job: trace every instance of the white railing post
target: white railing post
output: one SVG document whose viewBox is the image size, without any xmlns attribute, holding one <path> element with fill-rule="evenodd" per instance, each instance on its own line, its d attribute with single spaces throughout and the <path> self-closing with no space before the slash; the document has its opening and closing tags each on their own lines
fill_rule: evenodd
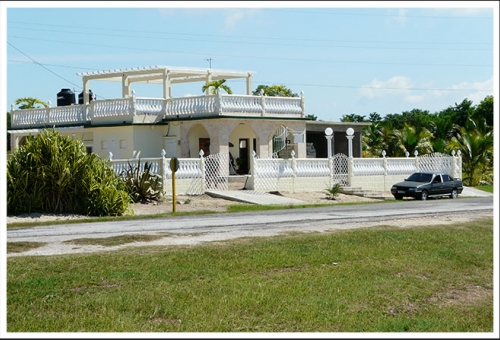
<svg viewBox="0 0 500 340">
<path fill-rule="evenodd" d="M 301 100 L 300 104 L 302 112 L 301 113 L 301 117 L 305 117 L 305 104 L 304 93 L 302 90 L 300 94 Z"/>
<path fill-rule="evenodd" d="M 297 163 L 295 157 L 295 153 L 293 149 L 290 153 L 291 159 L 292 178 L 292 192 L 295 192 L 295 188 L 297 173 Z"/>
<path fill-rule="evenodd" d="M 265 98 L 263 88 L 262 90 L 261 88 L 260 93 L 261 98 L 260 96 L 261 111 L 262 109 L 261 113 L 261 116 L 265 116 L 265 111 L 266 113 L 265 106 Z"/>
<path fill-rule="evenodd" d="M 132 90 L 132 94 L 130 102 L 131 108 L 131 114 L 132 116 L 136 116 L 136 102 L 135 90 Z"/>
<path fill-rule="evenodd" d="M 199 151 L 200 161 L 200 166 L 202 181 L 202 190 L 204 194 L 206 190 L 207 189 L 206 184 L 206 175 L 205 158 L 202 156 L 204 155 L 204 151 L 202 150 Z"/>
<path fill-rule="evenodd" d="M 333 185 L 335 174 L 334 158 L 336 160 L 335 156 L 333 157 L 328 158 L 329 177 L 329 187 L 330 189 Z"/>
<path fill-rule="evenodd" d="M 219 116 L 220 115 L 222 114 L 223 105 L 222 101 L 221 94 L 218 92 L 215 97 L 216 99 L 216 113 L 217 111 Z"/>
<path fill-rule="evenodd" d="M 354 158 L 349 157 L 347 158 L 348 162 L 348 174 L 347 174 L 349 186 L 351 186 L 353 173 L 353 166 Z"/>
</svg>

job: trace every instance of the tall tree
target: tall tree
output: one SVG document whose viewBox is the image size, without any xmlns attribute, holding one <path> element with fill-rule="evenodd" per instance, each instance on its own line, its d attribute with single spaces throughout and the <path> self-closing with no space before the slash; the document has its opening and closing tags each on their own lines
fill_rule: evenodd
<svg viewBox="0 0 500 340">
<path fill-rule="evenodd" d="M 208 82 L 202 86 L 202 92 L 204 92 L 209 88 L 211 88 L 211 94 L 218 94 L 220 89 L 222 89 L 228 94 L 232 94 L 232 91 L 230 87 L 225 84 L 226 80 L 227 79 L 219 79 L 221 80 L 216 80 Z"/>
<path fill-rule="evenodd" d="M 48 104 L 36 98 L 26 97 L 24 98 L 20 98 L 16 100 L 15 104 L 18 105 L 18 109 L 30 109 L 43 107 L 47 108 Z"/>
<path fill-rule="evenodd" d="M 432 152 L 431 139 L 432 135 L 430 131 L 424 127 L 418 126 L 414 127 L 406 123 L 405 124 L 402 130 L 393 130 L 393 136 L 395 144 L 399 147 L 399 153 L 397 150 L 395 156 L 403 156 L 407 152 L 412 156 L 416 150 L 421 154 L 427 154 Z"/>
<path fill-rule="evenodd" d="M 368 121 L 375 123 L 378 122 L 382 121 L 382 119 L 381 115 L 376 112 L 373 112 L 369 114 Z"/>
<path fill-rule="evenodd" d="M 472 115 L 472 118 L 476 119 L 477 118 L 482 117 L 486 120 L 486 124 L 490 125 L 488 126 L 493 126 L 494 120 L 494 101 L 493 96 L 487 96 L 476 106 Z"/>
<path fill-rule="evenodd" d="M 452 138 L 451 145 L 454 149 L 460 150 L 462 157 L 462 161 L 463 167 L 462 171 L 464 184 L 471 186 L 476 186 L 482 183 L 492 184 L 493 180 L 493 149 L 494 145 L 493 134 L 493 128 L 487 125 L 485 118 L 481 117 L 476 119 L 468 118 L 465 125 L 458 128 L 457 136 Z"/>
<path fill-rule="evenodd" d="M 365 122 L 365 118 L 364 114 L 363 116 L 352 113 L 353 114 L 343 115 L 340 120 L 342 122 Z"/>
<path fill-rule="evenodd" d="M 449 116 L 457 126 L 461 126 L 461 127 L 465 125 L 468 118 L 472 116 L 474 112 L 474 108 L 471 101 L 466 98 L 459 104 L 455 103 L 454 107 L 451 106 L 441 112 Z"/>
<path fill-rule="evenodd" d="M 263 95 L 268 96 L 290 97 L 298 97 L 298 94 L 294 93 L 288 88 L 284 85 L 269 85 L 271 86 L 264 85 L 259 85 L 253 92 L 252 91 L 253 95 L 261 95 L 261 90 Z"/>
<path fill-rule="evenodd" d="M 432 120 L 432 116 L 428 111 L 417 109 L 413 109 L 410 111 L 405 111 L 400 114 L 392 114 L 386 115 L 384 121 L 388 122 L 395 129 L 399 130 L 403 129 L 405 124 L 412 126 L 422 126 L 428 128 L 431 120 Z"/>
</svg>

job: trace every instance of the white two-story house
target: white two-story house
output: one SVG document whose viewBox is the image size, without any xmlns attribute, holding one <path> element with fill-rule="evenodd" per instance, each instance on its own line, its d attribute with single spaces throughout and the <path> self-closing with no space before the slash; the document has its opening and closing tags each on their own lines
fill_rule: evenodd
<svg viewBox="0 0 500 340">
<path fill-rule="evenodd" d="M 204 156 L 225 152 L 243 160 L 242 173 L 249 171 L 245 167 L 253 149 L 260 159 L 275 156 L 287 158 L 293 149 L 296 158 L 327 157 L 327 142 L 324 131 L 329 127 L 333 130 L 333 153 L 347 153 L 346 128 L 354 128 L 353 157 L 361 157 L 361 129 L 366 123 L 340 123 L 312 121 L 307 116 L 304 95 L 297 97 L 272 97 L 252 94 L 252 72 L 159 66 L 119 69 L 81 73 L 83 91 L 77 101 L 75 93 L 69 89 L 61 89 L 57 96 L 57 107 L 18 110 L 11 108 L 11 149 L 16 150 L 26 136 L 39 134 L 45 128 L 54 128 L 62 134 L 83 140 L 88 152 L 94 152 L 105 158 L 111 155 L 115 159 L 158 157 L 162 153 L 165 157 L 198 158 L 202 149 Z M 240 94 L 212 94 L 209 87 L 203 95 L 172 98 L 172 87 L 180 83 L 199 82 L 201 89 L 204 84 L 221 79 L 244 79 L 247 92 Z M 122 97 L 100 100 L 91 91 L 93 82 L 99 81 L 116 82 L 121 88 Z M 160 84 L 163 95 L 159 98 L 136 96 L 133 86 L 139 84 Z"/>
</svg>

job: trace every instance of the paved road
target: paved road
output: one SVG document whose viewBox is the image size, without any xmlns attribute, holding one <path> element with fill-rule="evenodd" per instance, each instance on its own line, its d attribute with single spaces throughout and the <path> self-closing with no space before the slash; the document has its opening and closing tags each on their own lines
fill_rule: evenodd
<svg viewBox="0 0 500 340">
<path fill-rule="evenodd" d="M 303 231 L 312 226 L 328 225 L 330 229 L 335 228 L 339 229 L 352 228 L 363 222 L 371 222 L 429 216 L 440 214 L 445 215 L 493 211 L 493 197 L 477 197 L 473 198 L 462 198 L 454 200 L 446 198 L 423 201 L 413 200 L 357 205 L 254 212 L 248 213 L 228 213 L 208 215 L 186 216 L 126 221 L 84 223 L 35 227 L 11 228 L 7 229 L 7 242 L 31 241 L 60 243 L 64 241 L 79 238 L 101 238 L 127 234 L 147 234 L 170 233 L 177 235 L 198 235 L 198 239 L 213 240 L 245 236 L 263 236 L 276 234 L 277 231 Z M 45 254 L 41 251 L 32 254 Z M 176 244 L 190 242 L 185 240 Z M 58 253 L 66 253 L 61 249 Z"/>
</svg>

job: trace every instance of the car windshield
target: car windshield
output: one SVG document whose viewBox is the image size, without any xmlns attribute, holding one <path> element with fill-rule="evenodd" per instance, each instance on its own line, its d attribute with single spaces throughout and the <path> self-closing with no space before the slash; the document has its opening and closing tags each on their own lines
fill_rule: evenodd
<svg viewBox="0 0 500 340">
<path fill-rule="evenodd" d="M 431 178 L 432 178 L 432 174 L 420 173 L 414 173 L 407 179 L 408 181 L 421 182 L 430 182 Z"/>
</svg>

